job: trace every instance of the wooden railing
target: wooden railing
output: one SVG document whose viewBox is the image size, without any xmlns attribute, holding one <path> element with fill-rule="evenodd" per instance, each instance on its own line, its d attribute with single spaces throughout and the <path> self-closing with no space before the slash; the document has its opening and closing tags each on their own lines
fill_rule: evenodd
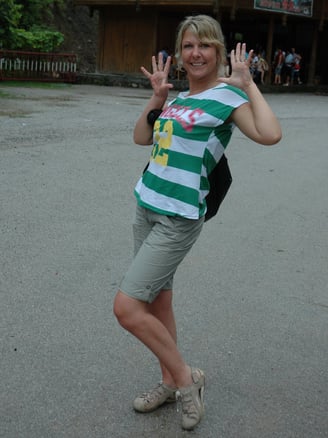
<svg viewBox="0 0 328 438">
<path fill-rule="evenodd" d="M 77 74 L 77 57 L 75 54 L 57 53 L 45 53 L 5 50 L 0 50 L 0 80 L 38 81 L 59 82 L 75 82 Z"/>
</svg>

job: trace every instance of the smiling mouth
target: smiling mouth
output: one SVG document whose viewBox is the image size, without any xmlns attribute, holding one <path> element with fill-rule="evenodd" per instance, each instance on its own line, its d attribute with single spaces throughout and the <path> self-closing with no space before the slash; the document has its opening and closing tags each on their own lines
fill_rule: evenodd
<svg viewBox="0 0 328 438">
<path fill-rule="evenodd" d="M 199 67 L 205 65 L 205 63 L 201 62 L 203 63 L 191 63 L 191 65 L 195 67 Z"/>
</svg>

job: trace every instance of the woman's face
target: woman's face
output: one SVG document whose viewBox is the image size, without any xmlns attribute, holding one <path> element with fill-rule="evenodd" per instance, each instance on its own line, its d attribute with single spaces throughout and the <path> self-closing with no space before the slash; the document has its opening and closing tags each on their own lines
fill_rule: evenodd
<svg viewBox="0 0 328 438">
<path fill-rule="evenodd" d="M 193 32 L 186 30 L 183 37 L 181 47 L 181 57 L 184 69 L 187 71 L 188 79 L 203 79 L 216 77 L 218 72 L 218 56 L 216 48 L 212 45 L 207 43 L 202 43 L 199 39 Z"/>
</svg>

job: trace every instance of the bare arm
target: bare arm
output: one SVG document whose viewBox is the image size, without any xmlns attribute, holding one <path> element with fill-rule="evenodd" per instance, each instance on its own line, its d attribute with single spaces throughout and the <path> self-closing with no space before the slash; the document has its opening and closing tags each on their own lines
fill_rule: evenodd
<svg viewBox="0 0 328 438">
<path fill-rule="evenodd" d="M 153 89 L 153 93 L 144 110 L 135 125 L 133 137 L 136 144 L 145 145 L 149 145 L 153 143 L 153 128 L 147 123 L 147 116 L 150 111 L 154 109 L 160 109 L 164 108 L 168 95 L 169 89 L 173 88 L 173 85 L 168 83 L 168 76 L 171 60 L 169 56 L 164 66 L 162 54 L 160 54 L 158 65 L 157 65 L 155 56 L 152 57 L 152 65 L 153 73 L 148 72 L 143 66 L 141 70 L 145 76 L 149 79 Z"/>
<path fill-rule="evenodd" d="M 251 50 L 247 60 L 245 60 L 246 45 L 238 43 L 236 49 L 231 51 L 231 59 L 232 73 L 230 78 L 219 78 L 220 81 L 237 87 L 243 90 L 249 98 L 249 102 L 234 110 L 232 114 L 231 119 L 246 136 L 258 143 L 265 145 L 273 145 L 280 141 L 282 134 L 280 125 L 276 117 L 251 77 L 249 69 L 249 65 L 252 55 Z"/>
</svg>

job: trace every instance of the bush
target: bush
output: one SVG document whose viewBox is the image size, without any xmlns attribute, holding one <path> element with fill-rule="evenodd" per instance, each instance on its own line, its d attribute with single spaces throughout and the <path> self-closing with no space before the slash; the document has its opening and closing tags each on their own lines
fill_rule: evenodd
<svg viewBox="0 0 328 438">
<path fill-rule="evenodd" d="M 15 29 L 15 49 L 28 50 L 34 50 L 44 52 L 49 52 L 54 51 L 63 43 L 64 39 L 64 35 L 60 32 L 54 31 L 33 27 L 28 31 L 21 29 Z"/>
</svg>

